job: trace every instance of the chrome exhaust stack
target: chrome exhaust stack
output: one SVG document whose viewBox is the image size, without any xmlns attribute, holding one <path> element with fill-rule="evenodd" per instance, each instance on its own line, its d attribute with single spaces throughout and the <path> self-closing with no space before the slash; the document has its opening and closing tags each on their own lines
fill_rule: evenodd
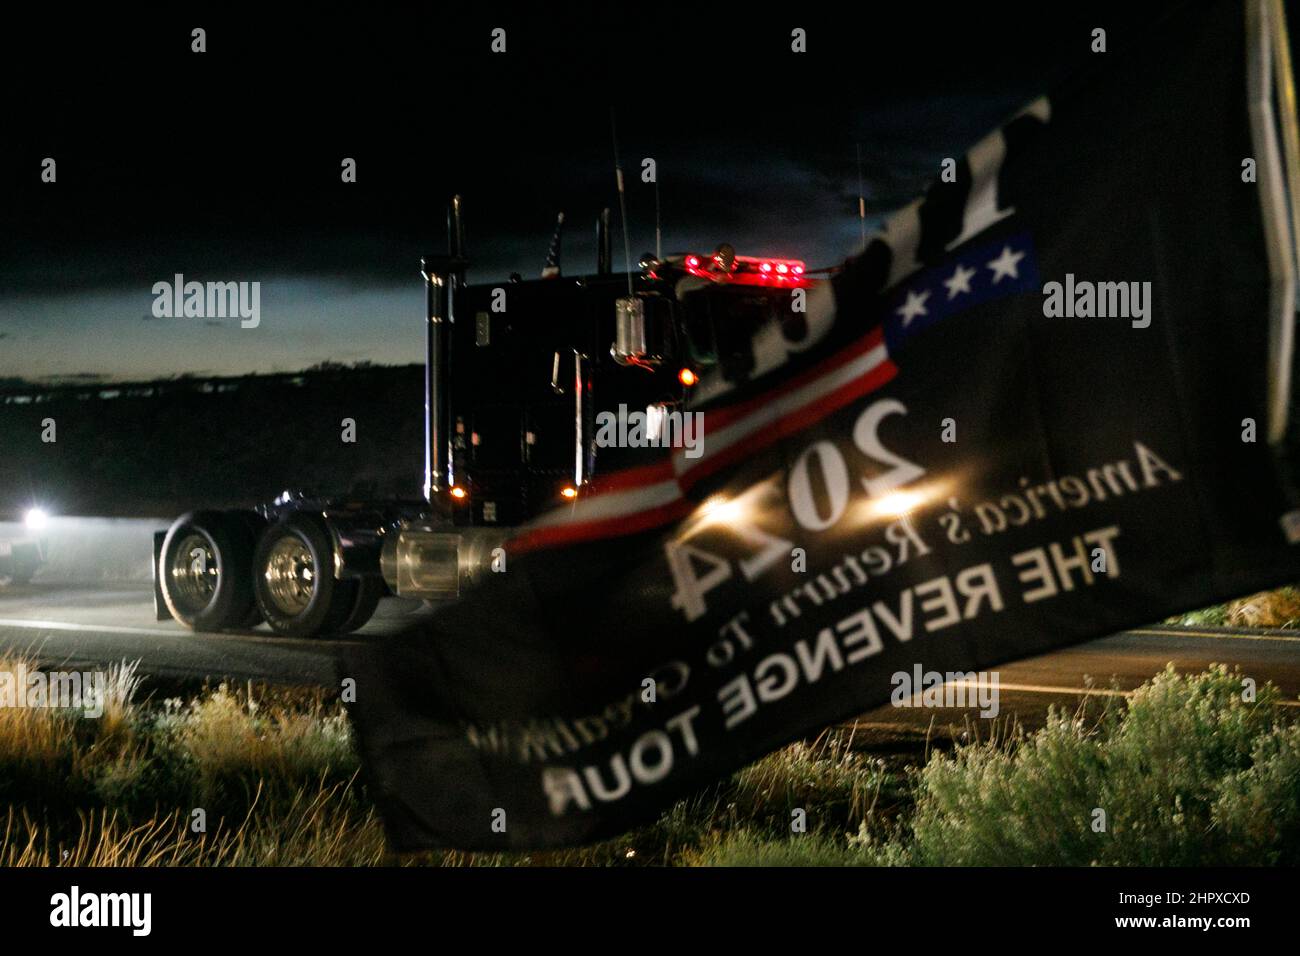
<svg viewBox="0 0 1300 956">
<path fill-rule="evenodd" d="M 445 493 L 454 485 L 453 462 L 451 452 L 452 432 L 450 422 L 450 356 L 451 326 L 455 320 L 455 304 L 457 291 L 464 283 L 466 261 L 463 223 L 460 196 L 454 196 L 448 211 L 449 251 L 447 256 L 426 256 L 421 261 L 421 271 L 426 283 L 425 428 L 425 461 L 423 491 L 426 501 L 436 509 L 449 509 Z"/>
<path fill-rule="evenodd" d="M 450 436 L 448 392 L 450 300 L 451 275 L 444 265 L 438 261 L 441 257 L 425 257 L 421 262 L 421 271 L 426 283 L 426 345 L 424 382 L 425 390 L 425 461 L 423 491 L 426 501 L 435 507 L 445 500 L 445 493 L 451 486 L 450 461 Z"/>
</svg>

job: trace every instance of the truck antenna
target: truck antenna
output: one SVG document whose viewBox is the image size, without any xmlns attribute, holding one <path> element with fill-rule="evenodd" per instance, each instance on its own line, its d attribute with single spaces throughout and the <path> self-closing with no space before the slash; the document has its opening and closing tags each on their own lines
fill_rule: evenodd
<svg viewBox="0 0 1300 956">
<path fill-rule="evenodd" d="M 623 170 L 620 164 L 616 125 L 615 108 L 611 106 L 611 127 L 617 188 L 619 197 L 620 215 L 625 251 L 625 268 L 629 296 L 633 295 L 633 288 L 630 261 L 630 248 L 628 222 L 626 208 Z"/>
<path fill-rule="evenodd" d="M 855 143 L 857 158 L 858 192 L 858 212 L 860 228 L 860 252 L 865 250 L 866 246 L 865 201 L 863 186 L 862 168 L 860 143 Z"/>
<path fill-rule="evenodd" d="M 655 257 L 657 262 L 662 262 L 661 220 L 660 207 L 660 189 L 658 179 L 658 171 L 656 168 L 654 185 L 655 199 Z"/>
</svg>

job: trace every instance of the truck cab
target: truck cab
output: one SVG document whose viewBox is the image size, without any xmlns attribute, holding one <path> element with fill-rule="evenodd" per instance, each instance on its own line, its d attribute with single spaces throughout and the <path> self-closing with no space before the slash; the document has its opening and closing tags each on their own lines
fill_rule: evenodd
<svg viewBox="0 0 1300 956">
<path fill-rule="evenodd" d="M 802 261 L 737 257 L 723 246 L 713 254 L 682 253 L 660 261 L 646 257 L 637 273 L 517 281 L 466 287 L 459 293 L 447 367 L 450 443 L 448 492 L 454 525 L 517 526 L 586 492 L 602 476 L 637 463 L 637 449 L 596 444 L 596 414 L 626 410 L 689 411 L 700 378 L 720 367 L 727 378 L 744 379 L 752 334 L 763 324 L 793 319 L 791 290 L 810 286 Z"/>
</svg>

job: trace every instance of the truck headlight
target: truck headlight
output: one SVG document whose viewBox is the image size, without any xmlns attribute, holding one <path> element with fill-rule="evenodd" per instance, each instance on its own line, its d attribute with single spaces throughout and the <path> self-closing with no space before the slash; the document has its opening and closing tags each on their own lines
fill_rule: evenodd
<svg viewBox="0 0 1300 956">
<path fill-rule="evenodd" d="M 33 507 L 26 512 L 24 521 L 27 528 L 32 531 L 42 531 L 48 526 L 49 515 L 43 509 Z"/>
</svg>

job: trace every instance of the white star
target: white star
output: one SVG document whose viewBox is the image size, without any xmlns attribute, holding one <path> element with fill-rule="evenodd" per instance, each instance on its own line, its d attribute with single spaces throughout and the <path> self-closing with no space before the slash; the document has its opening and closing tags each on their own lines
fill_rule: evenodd
<svg viewBox="0 0 1300 956">
<path fill-rule="evenodd" d="M 970 280 L 975 274 L 976 270 L 964 268 L 959 262 L 953 275 L 948 279 L 943 281 L 948 290 L 948 300 L 953 299 L 958 293 L 971 293 Z"/>
<path fill-rule="evenodd" d="M 895 311 L 903 318 L 904 326 L 908 325 L 916 316 L 928 314 L 924 304 L 930 293 L 927 289 L 921 292 L 909 291 L 904 305 Z"/>
<path fill-rule="evenodd" d="M 995 284 L 1005 276 L 1014 279 L 1018 279 L 1017 263 L 1024 257 L 1025 252 L 1013 253 L 1009 247 L 1005 245 L 1000 256 L 988 263 L 988 267 L 994 271 L 993 283 Z"/>
</svg>

